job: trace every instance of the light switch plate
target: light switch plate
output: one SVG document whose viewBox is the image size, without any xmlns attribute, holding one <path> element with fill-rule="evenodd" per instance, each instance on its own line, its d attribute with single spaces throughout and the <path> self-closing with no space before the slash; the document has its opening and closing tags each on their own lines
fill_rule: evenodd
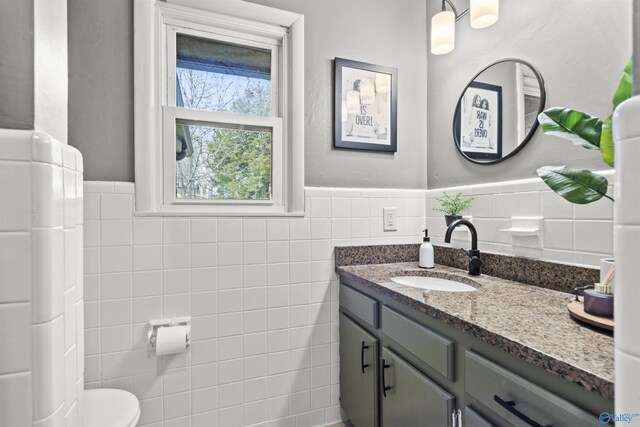
<svg viewBox="0 0 640 427">
<path fill-rule="evenodd" d="M 397 231 L 397 208 L 393 207 L 384 207 L 383 210 L 383 231 Z"/>
</svg>

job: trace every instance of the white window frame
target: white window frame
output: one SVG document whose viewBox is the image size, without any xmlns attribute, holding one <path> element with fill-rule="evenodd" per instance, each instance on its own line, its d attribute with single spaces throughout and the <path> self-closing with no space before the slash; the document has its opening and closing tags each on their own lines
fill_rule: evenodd
<svg viewBox="0 0 640 427">
<path fill-rule="evenodd" d="M 304 16 L 294 13 L 236 0 L 170 0 L 166 2 L 154 0 L 135 0 L 134 5 L 134 78 L 136 215 L 170 215 L 279 216 L 304 215 Z M 272 200 L 184 200 L 175 198 L 175 125 L 177 118 L 207 125 L 218 123 L 251 125 L 270 128 L 272 132 Z M 272 79 L 280 84 L 272 84 L 272 90 L 281 90 L 272 96 L 272 117 L 250 116 L 232 113 L 177 108 L 175 97 L 175 32 L 193 35 L 208 35 L 220 40 L 242 37 L 248 45 L 272 47 Z M 274 41 L 280 47 L 273 49 Z"/>
</svg>

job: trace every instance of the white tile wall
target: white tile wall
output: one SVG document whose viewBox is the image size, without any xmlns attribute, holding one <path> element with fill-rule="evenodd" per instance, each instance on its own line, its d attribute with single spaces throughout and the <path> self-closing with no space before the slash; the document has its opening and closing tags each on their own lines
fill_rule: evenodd
<svg viewBox="0 0 640 427">
<path fill-rule="evenodd" d="M 613 252 L 613 203 L 605 198 L 588 205 L 575 205 L 568 202 L 549 189 L 540 178 L 526 180 L 440 189 L 427 191 L 426 223 L 434 243 L 443 244 L 446 227 L 442 214 L 432 210 L 439 205 L 436 199 L 445 191 L 451 195 L 460 192 L 474 198 L 472 207 L 462 215 L 470 216 L 478 232 L 479 246 L 480 250 L 510 255 L 518 255 L 554 261 L 587 265 L 599 267 L 600 258 L 611 257 Z M 512 227 L 512 217 L 543 217 L 542 246 L 532 248 L 527 246 L 537 246 L 538 240 L 532 241 L 512 239 L 511 235 L 499 230 Z M 470 244 L 470 235 L 466 232 L 456 232 L 453 236 L 452 244 L 468 248 Z M 615 176 L 612 170 L 601 172 L 610 182 L 608 194 L 613 196 Z"/>
<path fill-rule="evenodd" d="M 0 409 L 0 426 L 42 425 L 78 425 L 84 380 L 84 359 L 78 356 L 84 353 L 83 277 L 82 272 L 83 211 L 82 157 L 76 149 L 59 143 L 43 133 L 0 129 L 0 326 Z"/>
<path fill-rule="evenodd" d="M 305 426 L 326 425 L 339 421 L 338 387 L 337 279 L 334 273 L 333 247 L 339 244 L 419 243 L 425 217 L 425 191 L 307 188 L 307 218 L 154 218 L 133 216 L 133 183 L 85 182 L 85 187 L 85 359 L 87 387 L 117 386 L 132 391 L 141 401 L 141 425 L 240 426 Z M 158 357 L 147 355 L 146 322 L 157 317 L 192 315 L 192 347 L 184 354 Z M 382 232 L 382 207 L 397 207 L 399 221 L 398 232 Z"/>
</svg>

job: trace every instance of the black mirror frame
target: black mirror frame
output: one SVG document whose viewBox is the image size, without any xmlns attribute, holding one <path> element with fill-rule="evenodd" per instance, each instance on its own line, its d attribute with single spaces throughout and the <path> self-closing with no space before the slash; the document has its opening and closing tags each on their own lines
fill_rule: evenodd
<svg viewBox="0 0 640 427">
<path fill-rule="evenodd" d="M 539 125 L 537 118 L 528 133 L 517 147 L 507 155 L 496 160 L 482 161 L 467 156 L 461 149 L 458 134 L 456 131 L 456 125 L 460 112 L 460 103 L 467 89 L 480 75 L 492 66 L 505 62 L 517 62 L 528 66 L 534 73 L 540 86 L 540 102 L 538 112 L 539 115 L 544 109 L 546 102 L 546 91 L 544 81 L 538 69 L 528 62 L 521 59 L 513 58 L 506 58 L 490 64 L 484 68 L 473 77 L 465 87 L 457 101 L 455 111 L 453 116 L 452 131 L 455 146 L 464 159 L 476 164 L 483 165 L 490 165 L 497 164 L 514 156 L 529 142 L 535 133 Z"/>
</svg>

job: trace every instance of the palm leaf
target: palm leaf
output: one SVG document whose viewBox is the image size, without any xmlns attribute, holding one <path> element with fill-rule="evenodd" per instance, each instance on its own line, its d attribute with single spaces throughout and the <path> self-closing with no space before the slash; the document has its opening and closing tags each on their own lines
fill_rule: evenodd
<svg viewBox="0 0 640 427">
<path fill-rule="evenodd" d="M 603 161 L 609 166 L 614 168 L 614 145 L 612 127 L 612 115 L 610 115 L 604 120 L 602 128 L 600 142 L 601 156 Z M 623 75 L 620 81 L 613 98 L 614 111 L 619 104 L 630 98 L 632 95 L 633 77 L 632 72 L 632 60 L 629 60 L 624 69 Z"/>
<path fill-rule="evenodd" d="M 599 149 L 602 126 L 602 121 L 598 118 L 585 113 L 561 107 L 554 107 L 544 111 L 537 117 L 542 129 L 545 133 L 567 139 L 574 144 L 589 149 Z"/>
<path fill-rule="evenodd" d="M 612 115 L 609 115 L 605 120 L 602 127 L 602 131 L 600 143 L 601 156 L 603 161 L 610 167 L 614 167 L 614 145 L 612 127 Z"/>
<path fill-rule="evenodd" d="M 632 60 L 629 60 L 624 69 L 623 75 L 620 81 L 617 89 L 614 95 L 613 99 L 613 103 L 614 111 L 618 105 L 631 97 L 632 95 L 633 78 L 632 71 Z"/>
<path fill-rule="evenodd" d="M 597 175 L 588 170 L 582 169 L 571 169 L 565 166 L 545 166 L 538 169 L 537 173 L 550 188 L 559 195 L 570 202 L 578 204 L 586 204 L 594 202 L 604 197 L 614 200 L 606 195 L 608 184 L 607 179 L 601 175 Z"/>
</svg>

